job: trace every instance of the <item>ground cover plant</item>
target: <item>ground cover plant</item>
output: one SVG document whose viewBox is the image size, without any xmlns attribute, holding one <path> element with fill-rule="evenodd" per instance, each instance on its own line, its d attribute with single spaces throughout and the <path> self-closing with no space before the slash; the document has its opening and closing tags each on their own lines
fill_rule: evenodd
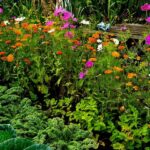
<svg viewBox="0 0 150 150">
<path fill-rule="evenodd" d="M 0 124 L 11 124 L 19 137 L 28 138 L 32 139 L 35 143 L 48 144 L 52 150 L 76 150 L 103 149 L 118 149 L 122 150 L 131 149 L 139 149 L 148 150 L 150 141 L 150 42 L 149 33 L 145 33 L 145 39 L 141 40 L 133 40 L 129 45 L 128 40 L 130 36 L 130 32 L 125 30 L 120 31 L 120 35 L 118 38 L 114 33 L 100 31 L 90 32 L 92 25 L 89 21 L 84 20 L 79 22 L 81 18 L 78 18 L 69 11 L 62 7 L 58 7 L 48 16 L 37 15 L 33 10 L 31 14 L 10 17 L 6 11 L 8 8 L 0 5 L 0 17 L 2 16 L 0 23 L 0 61 L 1 65 L 0 70 Z M 141 6 L 141 11 L 149 13 L 150 9 L 150 4 L 145 4 Z M 145 22 L 150 23 L 148 15 Z M 32 149 L 37 149 L 33 145 Z M 32 13 L 35 14 L 32 19 Z M 15 141 L 8 141 L 12 143 Z"/>
</svg>

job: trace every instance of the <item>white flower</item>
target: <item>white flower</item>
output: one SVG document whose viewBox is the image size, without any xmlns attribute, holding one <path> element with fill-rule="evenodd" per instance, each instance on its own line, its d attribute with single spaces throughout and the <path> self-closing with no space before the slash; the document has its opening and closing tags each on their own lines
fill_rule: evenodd
<svg viewBox="0 0 150 150">
<path fill-rule="evenodd" d="M 20 18 L 16 18 L 15 21 L 20 22 L 24 20 L 26 18 L 24 17 L 18 17 Z"/>
<path fill-rule="evenodd" d="M 119 45 L 119 40 L 114 38 L 112 38 L 113 41 L 115 45 Z"/>
<path fill-rule="evenodd" d="M 55 29 L 52 29 L 47 32 L 50 33 L 51 33 L 55 31 Z"/>
<path fill-rule="evenodd" d="M 99 44 L 97 48 L 97 51 L 101 51 L 103 49 L 102 44 Z"/>
<path fill-rule="evenodd" d="M 79 23 L 86 25 L 89 25 L 91 23 L 89 21 L 83 20 Z"/>
<path fill-rule="evenodd" d="M 97 43 L 102 43 L 102 40 L 101 39 L 97 39 Z"/>
<path fill-rule="evenodd" d="M 7 20 L 5 20 L 4 23 L 6 25 L 10 24 L 11 23 Z"/>
</svg>

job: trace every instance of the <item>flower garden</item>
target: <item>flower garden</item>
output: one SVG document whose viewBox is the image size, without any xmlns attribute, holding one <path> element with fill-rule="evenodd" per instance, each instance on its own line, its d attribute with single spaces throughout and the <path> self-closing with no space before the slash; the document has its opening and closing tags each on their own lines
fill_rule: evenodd
<svg viewBox="0 0 150 150">
<path fill-rule="evenodd" d="M 148 32 L 143 34 L 144 39 L 131 39 L 130 32 L 124 25 L 118 36 L 110 32 L 111 24 L 103 22 L 99 24 L 95 21 L 83 17 L 72 12 L 66 7 L 58 6 L 47 16 L 34 13 L 32 5 L 29 10 L 26 4 L 20 6 L 19 1 L 15 1 L 13 7 L 10 9 L 10 1 L 0 0 L 0 61 L 1 65 L 0 70 L 0 150 L 99 150 L 150 150 L 150 27 Z M 150 21 L 150 4 L 146 3 L 142 3 L 138 9 L 143 13 L 145 24 L 149 25 Z M 19 16 L 11 16 L 15 14 Z"/>
</svg>

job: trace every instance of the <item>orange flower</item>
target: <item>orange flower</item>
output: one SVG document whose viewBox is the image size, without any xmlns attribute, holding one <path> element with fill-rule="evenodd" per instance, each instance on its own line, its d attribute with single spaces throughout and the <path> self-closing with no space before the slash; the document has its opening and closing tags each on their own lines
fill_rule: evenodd
<svg viewBox="0 0 150 150">
<path fill-rule="evenodd" d="M 9 54 L 7 57 L 7 61 L 10 62 L 14 61 L 14 57 L 13 54 Z"/>
<path fill-rule="evenodd" d="M 21 42 L 18 42 L 14 45 L 17 47 L 19 47 L 23 45 Z"/>
<path fill-rule="evenodd" d="M 96 62 L 97 59 L 94 57 L 93 57 L 89 59 L 89 61 Z"/>
<path fill-rule="evenodd" d="M 112 70 L 105 70 L 104 73 L 107 74 L 111 74 L 112 72 Z"/>
<path fill-rule="evenodd" d="M 0 55 L 5 55 L 6 52 L 2 51 L 1 53 L 0 51 Z"/>
<path fill-rule="evenodd" d="M 0 31 L 0 35 L 2 35 L 4 33 Z"/>
<path fill-rule="evenodd" d="M 92 35 L 93 38 L 98 39 L 99 38 L 99 34 L 97 33 L 96 33 Z"/>
<path fill-rule="evenodd" d="M 133 86 L 133 88 L 136 92 L 139 88 L 138 86 Z"/>
<path fill-rule="evenodd" d="M 16 35 L 21 35 L 22 34 L 21 30 L 17 29 L 15 29 L 13 30 Z"/>
<path fill-rule="evenodd" d="M 4 56 L 0 58 L 2 59 L 0 60 L 7 61 L 7 58 L 8 57 Z"/>
<path fill-rule="evenodd" d="M 136 77 L 138 75 L 135 73 L 128 73 L 127 76 L 127 78 L 131 79 L 132 78 Z"/>
<path fill-rule="evenodd" d="M 89 37 L 88 42 L 89 43 L 96 43 L 96 39 L 92 37 Z"/>
<path fill-rule="evenodd" d="M 6 39 L 5 44 L 10 44 L 11 42 L 11 40 L 7 40 Z"/>
<path fill-rule="evenodd" d="M 24 58 L 23 60 L 26 64 L 30 65 L 31 63 L 30 59 L 28 58 Z"/>
<path fill-rule="evenodd" d="M 56 54 L 58 55 L 62 55 L 64 53 L 61 51 L 57 51 Z"/>
<path fill-rule="evenodd" d="M 120 77 L 119 76 L 115 76 L 115 79 L 120 79 Z"/>
<path fill-rule="evenodd" d="M 103 47 L 104 46 L 108 46 L 109 44 L 109 42 L 102 42 Z"/>
<path fill-rule="evenodd" d="M 124 54 L 123 57 L 124 59 L 128 59 L 128 55 L 126 54 Z"/>
<path fill-rule="evenodd" d="M 14 45 L 12 45 L 11 48 L 15 49 L 17 47 Z"/>
<path fill-rule="evenodd" d="M 118 50 L 124 50 L 125 48 L 125 46 L 120 45 L 119 47 L 118 45 Z"/>
<path fill-rule="evenodd" d="M 121 72 L 124 70 L 122 68 L 115 66 L 112 68 L 116 71 Z"/>
<path fill-rule="evenodd" d="M 117 52 L 117 51 L 113 51 L 115 52 L 112 52 L 112 56 L 118 58 L 120 57 L 120 53 Z"/>
<path fill-rule="evenodd" d="M 146 51 L 150 52 L 150 47 L 145 49 L 148 50 Z"/>
<path fill-rule="evenodd" d="M 86 59 L 82 59 L 82 62 L 85 63 L 86 61 Z"/>
</svg>

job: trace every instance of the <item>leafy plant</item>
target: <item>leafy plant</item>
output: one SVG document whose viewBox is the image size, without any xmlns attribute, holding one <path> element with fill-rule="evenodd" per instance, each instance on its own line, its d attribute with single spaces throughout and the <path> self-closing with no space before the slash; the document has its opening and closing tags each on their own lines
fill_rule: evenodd
<svg viewBox="0 0 150 150">
<path fill-rule="evenodd" d="M 92 137 L 92 136 L 90 133 L 90 132 L 82 130 L 78 125 L 72 124 L 66 125 L 64 124 L 64 120 L 60 118 L 54 118 L 48 120 L 48 124 L 46 128 L 42 130 L 39 131 L 37 136 L 33 139 L 36 141 L 42 143 L 49 143 L 49 144 L 53 150 L 58 150 L 56 149 L 65 150 L 63 149 L 70 150 L 74 149 L 79 150 L 89 149 L 91 148 L 96 149 L 98 145 L 97 144 Z"/>
<path fill-rule="evenodd" d="M 0 125 L 0 149 L 7 150 L 27 150 L 25 149 L 30 150 L 50 150 L 50 148 L 48 146 L 39 144 L 35 144 L 31 141 L 27 139 L 23 138 L 18 138 L 17 139 L 16 134 L 13 128 L 9 125 L 5 124 L 6 125 Z"/>
</svg>

